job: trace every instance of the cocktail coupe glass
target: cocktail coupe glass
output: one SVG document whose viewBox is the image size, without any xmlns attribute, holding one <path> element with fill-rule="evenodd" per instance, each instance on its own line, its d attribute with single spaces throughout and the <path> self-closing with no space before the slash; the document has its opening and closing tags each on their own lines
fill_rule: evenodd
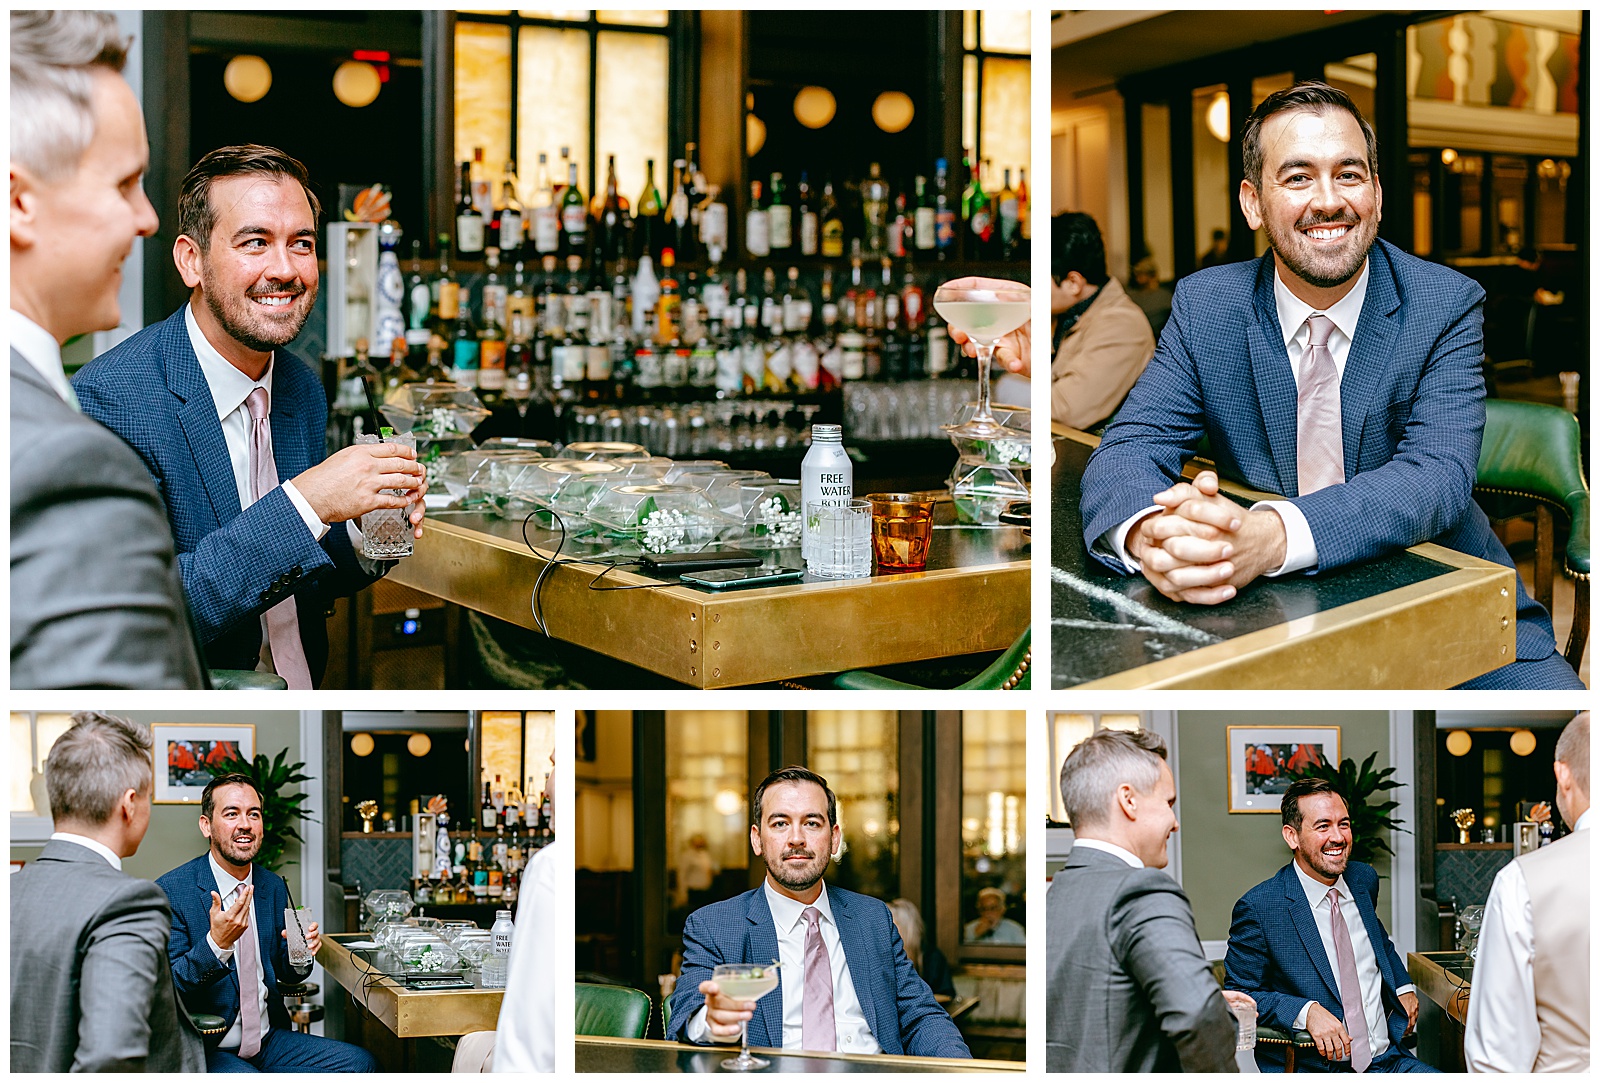
<svg viewBox="0 0 1600 1083">
<path fill-rule="evenodd" d="M 942 426 L 952 437 L 974 439 L 1029 438 L 1028 434 L 1019 432 L 999 423 L 993 416 L 990 407 L 990 370 L 995 346 L 1001 338 L 1027 323 L 1031 314 L 1030 291 L 1020 286 L 1015 289 L 957 288 L 946 285 L 936 289 L 933 302 L 936 311 L 950 326 L 967 334 L 977 347 L 979 393 L 977 409 L 972 418 L 961 424 Z"/>
<path fill-rule="evenodd" d="M 776 989 L 779 983 L 778 961 L 766 965 L 754 964 L 719 964 L 714 969 L 713 976 L 721 995 L 729 998 L 754 1002 Z M 748 1043 L 748 1021 L 741 1023 L 741 1054 L 736 1058 L 726 1059 L 720 1063 L 723 1070 L 748 1071 L 770 1067 L 770 1060 L 750 1055 Z"/>
</svg>

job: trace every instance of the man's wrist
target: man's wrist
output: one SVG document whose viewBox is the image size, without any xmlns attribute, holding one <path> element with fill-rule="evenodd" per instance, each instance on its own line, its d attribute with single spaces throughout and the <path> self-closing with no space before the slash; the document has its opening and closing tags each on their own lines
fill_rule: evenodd
<svg viewBox="0 0 1600 1083">
<path fill-rule="evenodd" d="M 286 481 L 281 484 L 284 491 L 312 534 L 314 540 L 320 541 L 330 528 L 292 481 Z"/>
<path fill-rule="evenodd" d="M 209 946 L 218 959 L 223 965 L 227 965 L 231 960 L 235 950 L 231 947 L 223 948 L 209 931 L 205 937 Z"/>
</svg>

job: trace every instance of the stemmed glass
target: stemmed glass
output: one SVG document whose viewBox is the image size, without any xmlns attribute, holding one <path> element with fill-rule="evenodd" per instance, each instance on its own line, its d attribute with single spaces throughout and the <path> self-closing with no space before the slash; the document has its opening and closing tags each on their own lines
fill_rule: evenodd
<svg viewBox="0 0 1600 1083">
<path fill-rule="evenodd" d="M 779 983 L 778 964 L 775 960 L 772 964 L 719 964 L 714 968 L 713 977 L 722 996 L 737 1000 L 755 1002 L 777 988 Z M 748 1021 L 741 1023 L 741 1054 L 736 1058 L 730 1058 L 720 1062 L 723 1069 L 733 1071 L 746 1071 L 770 1067 L 770 1060 L 750 1055 L 748 1043 Z"/>
<path fill-rule="evenodd" d="M 952 283 L 937 288 L 933 302 L 935 309 L 950 326 L 967 334 L 977 347 L 979 393 L 978 406 L 972 418 L 961 424 L 942 426 L 952 437 L 970 439 L 1027 438 L 1027 434 L 1017 432 L 1001 424 L 993 417 L 990 407 L 990 369 L 995 346 L 1001 338 L 1028 322 L 1031 314 L 1031 299 L 1028 289 L 955 287 Z"/>
</svg>

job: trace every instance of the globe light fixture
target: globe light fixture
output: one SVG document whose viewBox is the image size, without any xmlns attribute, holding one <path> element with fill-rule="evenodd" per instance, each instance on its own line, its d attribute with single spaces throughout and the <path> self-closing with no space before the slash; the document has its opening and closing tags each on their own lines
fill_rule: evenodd
<svg viewBox="0 0 1600 1083">
<path fill-rule="evenodd" d="M 810 129 L 820 129 L 830 123 L 836 114 L 837 105 L 835 97 L 827 88 L 817 86 L 805 86 L 796 94 L 793 105 L 794 114 L 799 123 Z"/>
<path fill-rule="evenodd" d="M 242 54 L 232 58 L 225 67 L 223 78 L 225 88 L 232 97 L 243 103 L 253 103 L 260 100 L 271 89 L 272 73 L 269 65 L 261 56 Z"/>
<path fill-rule="evenodd" d="M 899 91 L 887 91 L 878 95 L 872 106 L 872 116 L 876 125 L 886 133 L 893 134 L 903 131 L 913 120 L 915 113 L 914 104 L 909 96 Z"/>
<path fill-rule="evenodd" d="M 1523 728 L 1513 731 L 1510 740 L 1510 747 L 1513 752 L 1520 757 L 1526 757 L 1535 751 L 1537 744 L 1536 738 L 1531 730 Z"/>
<path fill-rule="evenodd" d="M 1230 104 L 1227 92 L 1219 92 L 1213 98 L 1206 111 L 1206 126 L 1211 135 L 1220 142 L 1227 143 L 1229 139 Z"/>
<path fill-rule="evenodd" d="M 748 113 L 746 119 L 747 156 L 752 157 L 758 153 L 764 145 L 766 137 L 766 127 L 763 121 L 753 113 Z"/>
<path fill-rule="evenodd" d="M 407 739 L 407 749 L 409 753 L 418 758 L 426 756 L 431 750 L 431 738 L 425 733 L 414 733 Z"/>
<path fill-rule="evenodd" d="M 379 94 L 382 84 L 378 72 L 369 62 L 351 60 L 341 63 L 333 75 L 333 88 L 335 95 L 341 103 L 353 108 L 359 108 L 371 104 Z"/>
<path fill-rule="evenodd" d="M 1446 748 L 1453 755 L 1457 757 L 1465 756 L 1472 748 L 1471 734 L 1464 730 L 1455 730 L 1450 733 L 1446 741 Z"/>
<path fill-rule="evenodd" d="M 370 733 L 355 733 L 351 739 L 351 750 L 357 757 L 366 757 L 374 751 L 375 741 Z"/>
</svg>

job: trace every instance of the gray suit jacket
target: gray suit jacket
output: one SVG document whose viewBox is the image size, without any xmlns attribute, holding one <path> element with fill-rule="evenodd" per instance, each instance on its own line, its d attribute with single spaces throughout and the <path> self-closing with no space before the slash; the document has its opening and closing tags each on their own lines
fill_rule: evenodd
<svg viewBox="0 0 1600 1083">
<path fill-rule="evenodd" d="M 166 951 L 171 916 L 165 895 L 155 883 L 125 875 L 87 847 L 56 839 L 47 844 L 38 858 L 10 877 L 10 1068 L 12 1072 L 122 1071 L 204 1072 L 205 1058 L 201 1036 L 175 994 Z"/>
<path fill-rule="evenodd" d="M 146 468 L 135 452 L 111 431 L 72 409 L 14 349 L 11 356 L 10 561 L 11 585 L 11 684 L 17 688 L 199 688 L 205 685 L 184 598 L 165 510 Z"/>
<path fill-rule="evenodd" d="M 1047 892 L 1047 1072 L 1237 1072 L 1234 1054 L 1238 1029 L 1201 949 L 1188 899 L 1173 879 L 1153 868 L 1134 869 L 1111 853 L 1075 846 L 1064 868 L 1055 875 Z"/>
</svg>

